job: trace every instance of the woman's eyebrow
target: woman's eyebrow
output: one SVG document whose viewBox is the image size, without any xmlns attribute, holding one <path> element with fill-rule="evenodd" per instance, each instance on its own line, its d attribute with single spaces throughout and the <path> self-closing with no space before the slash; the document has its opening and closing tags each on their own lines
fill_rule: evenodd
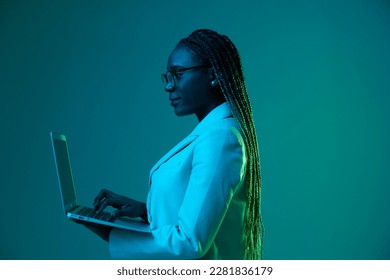
<svg viewBox="0 0 390 280">
<path fill-rule="evenodd" d="M 187 67 L 179 64 L 171 64 L 173 65 L 170 65 L 166 68 L 168 69 L 172 69 L 170 70 L 175 69 L 185 68 Z"/>
</svg>

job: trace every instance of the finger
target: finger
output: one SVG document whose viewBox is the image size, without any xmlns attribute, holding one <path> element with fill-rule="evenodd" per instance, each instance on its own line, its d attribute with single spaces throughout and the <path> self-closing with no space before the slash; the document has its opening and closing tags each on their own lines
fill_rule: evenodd
<svg viewBox="0 0 390 280">
<path fill-rule="evenodd" d="M 104 190 L 101 190 L 94 200 L 93 204 L 95 207 L 95 208 L 99 207 L 103 200 L 111 196 L 112 194 L 112 192 L 106 189 L 102 189 Z"/>
<path fill-rule="evenodd" d="M 113 217 L 116 218 L 125 216 L 133 218 L 138 216 L 136 212 L 135 214 L 134 207 L 129 206 L 131 207 L 128 207 L 116 210 L 117 211 L 113 212 Z"/>
<path fill-rule="evenodd" d="M 103 211 L 106 207 L 110 205 L 110 202 L 108 198 L 104 198 L 101 203 L 97 206 L 95 206 L 96 213 L 98 213 L 98 214 L 102 212 L 100 211 Z"/>
<path fill-rule="evenodd" d="M 128 206 L 121 208 L 114 212 L 115 216 L 115 217 L 119 217 L 126 216 L 132 218 L 141 217 L 142 213 L 143 213 L 142 208 L 137 205 L 128 205 Z"/>
<path fill-rule="evenodd" d="M 101 201 L 103 197 L 105 197 L 106 190 L 104 189 L 102 190 L 101 190 L 95 198 L 93 202 L 93 205 L 96 207 Z"/>
</svg>

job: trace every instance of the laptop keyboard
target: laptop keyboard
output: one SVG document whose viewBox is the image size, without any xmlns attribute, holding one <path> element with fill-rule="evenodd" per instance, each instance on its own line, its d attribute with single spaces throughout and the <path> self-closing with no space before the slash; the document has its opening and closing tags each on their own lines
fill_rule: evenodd
<svg viewBox="0 0 390 280">
<path fill-rule="evenodd" d="M 78 212 L 77 210 L 76 214 L 92 218 L 104 221 L 110 222 L 114 222 L 115 220 L 115 218 L 111 216 L 111 214 L 107 212 L 102 211 L 101 213 L 97 214 L 95 210 L 95 209 L 87 207 L 82 207 Z"/>
</svg>

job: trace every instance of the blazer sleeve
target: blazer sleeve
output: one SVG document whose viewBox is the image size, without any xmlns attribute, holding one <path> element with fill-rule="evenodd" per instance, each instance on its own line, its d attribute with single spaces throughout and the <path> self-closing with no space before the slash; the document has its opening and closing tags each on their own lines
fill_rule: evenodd
<svg viewBox="0 0 390 280">
<path fill-rule="evenodd" d="M 203 257 L 207 252 L 212 244 L 226 213 L 233 196 L 238 187 L 243 183 L 246 163 L 244 144 L 241 135 L 235 127 L 231 126 L 212 128 L 199 136 L 195 142 L 191 173 L 187 189 L 178 214 L 177 223 L 154 229 L 151 233 L 143 233 L 114 229 L 110 235 L 110 251 L 113 259 L 197 259 Z"/>
</svg>

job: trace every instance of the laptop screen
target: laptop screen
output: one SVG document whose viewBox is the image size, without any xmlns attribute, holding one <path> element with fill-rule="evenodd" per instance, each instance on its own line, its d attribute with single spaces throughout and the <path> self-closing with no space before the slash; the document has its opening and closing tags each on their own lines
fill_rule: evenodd
<svg viewBox="0 0 390 280">
<path fill-rule="evenodd" d="M 65 211 L 69 210 L 69 208 L 74 206 L 76 199 L 72 173 L 71 168 L 68 150 L 66 139 L 64 135 L 57 135 L 52 132 L 52 142 L 54 151 L 57 170 L 60 186 Z"/>
</svg>

